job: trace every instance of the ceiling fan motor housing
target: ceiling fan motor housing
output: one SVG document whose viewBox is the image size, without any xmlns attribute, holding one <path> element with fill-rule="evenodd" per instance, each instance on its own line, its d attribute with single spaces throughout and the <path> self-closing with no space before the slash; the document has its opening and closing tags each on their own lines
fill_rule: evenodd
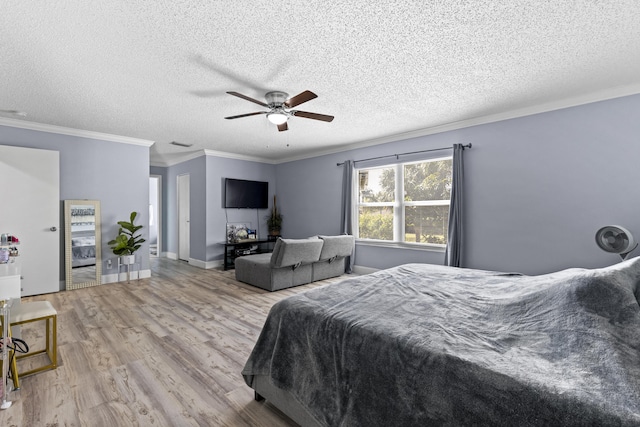
<svg viewBox="0 0 640 427">
<path fill-rule="evenodd" d="M 288 94 L 284 92 L 280 91 L 272 91 L 267 93 L 266 93 L 265 97 L 268 105 L 271 107 L 278 107 L 283 105 L 288 98 Z"/>
</svg>

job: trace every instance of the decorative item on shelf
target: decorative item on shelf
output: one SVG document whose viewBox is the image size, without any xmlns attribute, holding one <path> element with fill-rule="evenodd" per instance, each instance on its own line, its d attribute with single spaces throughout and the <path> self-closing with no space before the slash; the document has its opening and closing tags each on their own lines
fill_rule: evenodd
<svg viewBox="0 0 640 427">
<path fill-rule="evenodd" d="M 145 239 L 142 238 L 140 234 L 136 235 L 137 232 L 144 227 L 141 225 L 133 225 L 138 212 L 131 212 L 129 221 L 118 221 L 117 223 L 120 227 L 116 238 L 108 242 L 114 254 L 120 256 L 120 261 L 122 265 L 132 265 L 135 261 L 135 257 L 134 253 L 140 248 Z"/>
<path fill-rule="evenodd" d="M 0 235 L 0 245 L 6 246 L 7 245 L 16 245 L 20 243 L 19 239 L 15 236 L 8 233 L 4 233 Z"/>
<path fill-rule="evenodd" d="M 249 232 L 252 223 L 226 223 L 227 239 L 227 243 L 237 243 L 246 240 L 250 238 Z"/>
<path fill-rule="evenodd" d="M 255 229 L 247 229 L 248 237 L 248 239 L 252 240 L 256 240 L 257 238 L 257 234 Z"/>
<path fill-rule="evenodd" d="M 9 250 L 5 248 L 0 248 L 0 264 L 5 264 L 9 262 L 10 256 Z"/>
<path fill-rule="evenodd" d="M 276 204 L 276 197 L 274 194 L 273 201 L 273 205 L 270 214 L 265 217 L 267 224 L 268 229 L 271 236 L 279 236 L 282 224 L 283 217 L 278 210 Z"/>
<path fill-rule="evenodd" d="M 246 228 L 241 228 L 236 230 L 236 241 L 242 241 L 248 239 L 248 232 Z"/>
<path fill-rule="evenodd" d="M 19 255 L 19 251 L 17 247 L 20 243 L 19 239 L 15 236 L 8 233 L 4 233 L 0 235 L 0 264 L 7 264 L 13 262 L 18 255 Z"/>
</svg>

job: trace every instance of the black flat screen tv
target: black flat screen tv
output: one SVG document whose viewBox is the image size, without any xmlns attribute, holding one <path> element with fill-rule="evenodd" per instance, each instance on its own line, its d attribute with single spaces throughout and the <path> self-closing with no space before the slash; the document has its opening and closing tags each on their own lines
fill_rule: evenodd
<svg viewBox="0 0 640 427">
<path fill-rule="evenodd" d="M 268 209 L 268 182 L 255 181 L 225 178 L 225 208 L 243 208 Z"/>
</svg>

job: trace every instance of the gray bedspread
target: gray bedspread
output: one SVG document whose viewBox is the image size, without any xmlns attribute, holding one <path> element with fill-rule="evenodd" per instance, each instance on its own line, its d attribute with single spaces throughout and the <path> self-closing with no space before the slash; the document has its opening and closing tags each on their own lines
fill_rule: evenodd
<svg viewBox="0 0 640 427">
<path fill-rule="evenodd" d="M 286 299 L 274 305 L 242 374 L 250 387 L 255 374 L 268 376 L 274 385 L 291 393 L 323 426 L 452 426 L 475 425 L 508 426 L 613 426 L 640 425 L 640 257 L 603 269 L 571 269 L 547 275 L 528 276 L 418 264 L 409 264 L 318 288 Z"/>
</svg>

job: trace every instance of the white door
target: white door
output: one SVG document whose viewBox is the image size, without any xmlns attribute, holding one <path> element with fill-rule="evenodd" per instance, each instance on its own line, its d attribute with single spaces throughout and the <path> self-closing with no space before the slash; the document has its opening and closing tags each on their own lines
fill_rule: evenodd
<svg viewBox="0 0 640 427">
<path fill-rule="evenodd" d="M 189 261 L 190 255 L 190 175 L 179 175 L 177 187 L 178 191 L 178 219 L 179 223 L 178 227 L 179 235 L 179 248 L 178 259 Z"/>
<path fill-rule="evenodd" d="M 60 287 L 60 236 L 58 228 L 60 223 L 59 216 L 60 209 L 59 186 L 59 153 L 55 151 L 18 147 L 0 146 L 0 204 L 0 233 L 11 233 L 20 239 L 18 262 L 22 277 L 22 297 L 59 291 Z"/>
</svg>

